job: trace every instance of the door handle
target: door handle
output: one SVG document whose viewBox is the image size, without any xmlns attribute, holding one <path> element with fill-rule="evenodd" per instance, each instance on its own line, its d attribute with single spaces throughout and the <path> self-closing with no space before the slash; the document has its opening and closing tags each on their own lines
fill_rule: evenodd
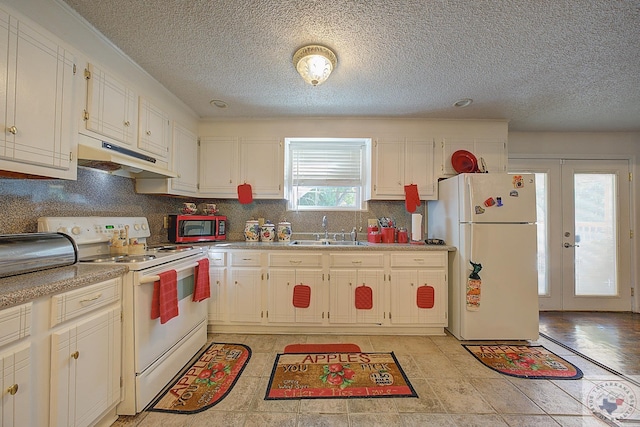
<svg viewBox="0 0 640 427">
<path fill-rule="evenodd" d="M 564 243 L 564 248 L 577 247 L 578 247 L 580 246 L 576 244 Z"/>
</svg>

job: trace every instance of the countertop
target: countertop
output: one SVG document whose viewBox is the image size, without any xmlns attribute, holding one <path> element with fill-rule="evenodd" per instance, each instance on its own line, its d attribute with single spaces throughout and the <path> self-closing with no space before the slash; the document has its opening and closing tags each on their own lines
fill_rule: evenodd
<svg viewBox="0 0 640 427">
<path fill-rule="evenodd" d="M 290 250 L 295 251 L 306 250 L 315 251 L 319 250 L 324 251 L 455 251 L 457 247 L 446 245 L 434 245 L 403 243 L 367 243 L 367 245 L 315 245 L 311 246 L 297 245 L 291 245 L 290 242 L 257 242 L 235 241 L 224 241 L 226 242 L 214 243 L 211 242 L 207 244 L 203 243 L 197 245 L 207 246 L 211 249 L 219 248 L 222 249 L 249 249 L 272 250 Z"/>
<path fill-rule="evenodd" d="M 122 265 L 75 264 L 70 266 L 60 267 L 8 277 L 0 278 L 0 309 L 6 308 L 28 302 L 41 297 L 82 287 L 121 276 L 127 272 L 128 268 Z"/>
</svg>

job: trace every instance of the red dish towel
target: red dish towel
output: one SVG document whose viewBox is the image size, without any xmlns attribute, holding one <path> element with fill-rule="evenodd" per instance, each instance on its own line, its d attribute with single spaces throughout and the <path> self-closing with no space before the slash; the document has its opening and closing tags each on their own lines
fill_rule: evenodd
<svg viewBox="0 0 640 427">
<path fill-rule="evenodd" d="M 160 280 L 155 282 L 153 291 L 151 313 L 151 318 L 154 319 L 160 318 L 160 323 L 163 324 L 178 315 L 177 277 L 177 272 L 174 270 L 170 270 L 165 272 L 159 273 Z"/>
<path fill-rule="evenodd" d="M 195 269 L 195 282 L 193 296 L 193 301 L 198 302 L 205 300 L 211 296 L 210 290 L 209 267 L 209 258 L 205 258 L 198 261 L 198 265 Z"/>
<path fill-rule="evenodd" d="M 405 199 L 405 205 L 406 209 L 409 213 L 413 213 L 420 204 L 420 200 L 417 186 L 416 184 L 404 185 Z"/>
</svg>

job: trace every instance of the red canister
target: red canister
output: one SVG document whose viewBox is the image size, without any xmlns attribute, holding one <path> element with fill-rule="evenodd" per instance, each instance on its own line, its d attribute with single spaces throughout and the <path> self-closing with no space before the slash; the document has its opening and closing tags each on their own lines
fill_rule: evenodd
<svg viewBox="0 0 640 427">
<path fill-rule="evenodd" d="M 408 243 L 408 233 L 406 228 L 400 228 L 398 229 L 397 238 L 397 242 L 400 243 Z"/>
<path fill-rule="evenodd" d="M 396 229 L 393 227 L 383 227 L 382 230 L 382 243 L 395 243 L 395 237 Z"/>
</svg>

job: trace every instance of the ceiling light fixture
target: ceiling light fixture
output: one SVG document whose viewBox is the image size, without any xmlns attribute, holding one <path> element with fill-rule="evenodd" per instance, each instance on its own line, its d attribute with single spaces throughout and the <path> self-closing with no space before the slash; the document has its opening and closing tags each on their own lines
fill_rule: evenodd
<svg viewBox="0 0 640 427">
<path fill-rule="evenodd" d="M 337 64 L 337 58 L 333 51 L 323 46 L 315 45 L 309 45 L 303 47 L 296 51 L 293 57 L 293 63 L 299 73 L 305 81 L 314 86 L 321 84 L 327 79 Z"/>
<path fill-rule="evenodd" d="M 453 106 L 459 108 L 463 108 L 467 107 L 472 104 L 473 100 L 469 98 L 465 98 L 457 101 L 453 104 Z"/>
<path fill-rule="evenodd" d="M 227 104 L 225 101 L 216 99 L 214 99 L 210 101 L 210 103 L 211 105 L 222 109 L 227 108 L 228 105 Z"/>
</svg>

